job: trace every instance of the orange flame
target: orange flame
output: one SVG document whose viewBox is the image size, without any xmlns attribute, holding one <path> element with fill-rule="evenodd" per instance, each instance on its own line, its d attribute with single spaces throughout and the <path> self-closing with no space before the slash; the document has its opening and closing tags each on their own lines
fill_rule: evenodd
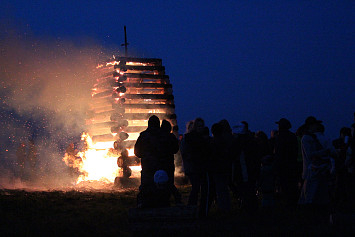
<svg viewBox="0 0 355 237">
<path fill-rule="evenodd" d="M 113 146 L 113 142 L 100 142 L 94 143 L 88 133 L 83 133 L 81 139 L 85 141 L 87 147 L 85 151 L 79 152 L 75 157 L 81 157 L 81 159 L 76 159 L 67 155 L 62 160 L 69 166 L 77 169 L 81 173 L 76 181 L 76 185 L 77 184 L 84 181 L 100 181 L 106 183 L 113 183 L 116 177 L 122 176 L 121 172 L 121 168 L 117 167 L 117 159 L 119 155 L 114 153 Z M 130 166 L 132 173 L 132 177 L 140 177 L 141 166 Z M 134 156 L 134 148 L 128 150 L 130 156 Z"/>
</svg>

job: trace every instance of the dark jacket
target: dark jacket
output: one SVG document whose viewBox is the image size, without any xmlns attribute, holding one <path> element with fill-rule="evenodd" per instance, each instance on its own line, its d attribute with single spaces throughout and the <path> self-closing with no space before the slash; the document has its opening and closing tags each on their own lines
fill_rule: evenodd
<svg viewBox="0 0 355 237">
<path fill-rule="evenodd" d="M 201 174 L 207 172 L 207 166 L 209 159 L 211 149 L 210 148 L 210 139 L 202 134 L 195 131 L 186 134 L 185 135 L 182 142 L 182 155 L 184 170 L 186 175 L 193 174 Z"/>
<path fill-rule="evenodd" d="M 208 166 L 209 170 L 213 173 L 216 173 L 231 174 L 232 170 L 232 161 L 236 159 L 237 154 L 237 150 L 235 144 L 235 139 L 232 134 L 227 134 L 225 133 L 220 136 L 216 136 L 211 139 L 211 144 L 212 154 L 211 159 Z"/>
<path fill-rule="evenodd" d="M 276 137 L 275 144 L 275 165 L 276 171 L 280 174 L 290 175 L 296 170 L 298 154 L 298 141 L 296 135 L 288 130 L 280 130 L 278 136 Z"/>
<path fill-rule="evenodd" d="M 166 172 L 173 171 L 175 170 L 174 159 L 174 154 L 178 153 L 179 148 L 179 144 L 178 140 L 175 136 L 174 134 L 170 133 L 162 132 L 160 139 L 161 146 L 161 150 L 162 154 L 161 153 L 160 159 L 159 168 L 165 170 Z"/>
<path fill-rule="evenodd" d="M 243 182 L 243 177 L 242 168 L 243 162 L 241 162 L 241 158 L 244 157 L 248 178 L 248 182 L 252 183 L 256 183 L 260 172 L 260 168 L 261 156 L 255 138 L 248 134 L 238 134 L 235 138 L 235 146 L 237 150 L 237 158 L 235 162 L 234 173 L 235 171 L 235 178 L 238 184 Z"/>
<path fill-rule="evenodd" d="M 149 173 L 153 175 L 158 170 L 161 151 L 161 146 L 160 142 L 161 132 L 160 128 L 156 128 L 154 127 L 150 128 L 148 127 L 145 131 L 141 132 L 136 142 L 134 149 L 135 155 L 141 159 L 142 175 Z"/>
</svg>

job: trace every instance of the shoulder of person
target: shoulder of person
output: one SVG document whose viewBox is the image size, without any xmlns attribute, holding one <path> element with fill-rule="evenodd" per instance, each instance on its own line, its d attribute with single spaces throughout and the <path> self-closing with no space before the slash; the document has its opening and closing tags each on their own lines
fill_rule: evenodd
<svg viewBox="0 0 355 237">
<path fill-rule="evenodd" d="M 168 134 L 169 138 L 170 138 L 174 140 L 178 140 L 177 137 L 172 133 L 170 133 Z"/>
</svg>

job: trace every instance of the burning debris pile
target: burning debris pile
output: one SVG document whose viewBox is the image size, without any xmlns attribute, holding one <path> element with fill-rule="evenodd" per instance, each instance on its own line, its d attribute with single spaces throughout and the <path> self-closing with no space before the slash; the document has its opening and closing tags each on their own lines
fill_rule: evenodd
<svg viewBox="0 0 355 237">
<path fill-rule="evenodd" d="M 138 158 L 134 156 L 134 145 L 140 133 L 147 128 L 148 120 L 150 116 L 155 115 L 162 119 L 168 120 L 173 126 L 177 126 L 176 116 L 174 112 L 175 108 L 169 76 L 165 74 L 165 68 L 162 64 L 162 59 L 148 58 L 115 57 L 115 58 L 97 67 L 100 75 L 92 89 L 92 98 L 91 109 L 87 121 L 87 133 L 83 134 L 82 138 L 86 143 L 86 150 L 77 154 L 83 159 L 78 162 L 72 162 L 74 168 L 78 168 L 81 174 L 77 182 L 95 180 L 114 182 L 116 177 L 121 177 L 140 176 L 140 162 Z M 69 164 L 68 154 L 64 159 Z"/>
</svg>

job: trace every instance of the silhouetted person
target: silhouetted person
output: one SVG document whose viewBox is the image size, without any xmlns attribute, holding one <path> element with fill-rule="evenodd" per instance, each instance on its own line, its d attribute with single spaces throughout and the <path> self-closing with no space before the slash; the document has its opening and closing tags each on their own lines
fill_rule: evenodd
<svg viewBox="0 0 355 237">
<path fill-rule="evenodd" d="M 296 205 L 298 197 L 297 159 L 298 157 L 298 143 L 297 138 L 295 134 L 289 131 L 291 127 L 291 123 L 285 118 L 281 118 L 276 124 L 278 124 L 278 134 L 275 141 L 275 164 L 276 172 L 280 186 L 282 196 L 285 198 L 288 203 L 292 205 Z"/>
<path fill-rule="evenodd" d="M 326 157 L 330 155 L 331 151 L 328 149 L 324 149 L 320 142 L 315 134 L 319 128 L 319 124 L 323 122 L 319 120 L 312 116 L 310 116 L 306 119 L 305 124 L 307 131 L 304 135 L 302 139 L 302 151 L 304 167 L 303 170 L 303 177 L 304 181 L 299 202 L 301 204 L 310 204 L 318 206 L 321 205 L 321 206 L 328 205 L 330 202 L 329 190 L 328 186 L 329 168 L 329 163 L 326 163 L 322 157 Z"/>
<path fill-rule="evenodd" d="M 298 144 L 298 151 L 297 166 L 297 170 L 298 178 L 297 176 L 298 182 L 298 191 L 299 193 L 301 189 L 304 181 L 302 177 L 303 169 L 303 163 L 302 148 L 301 141 L 303 136 L 306 132 L 306 127 L 305 125 L 301 125 L 297 130 L 295 134 L 297 138 Z"/>
<path fill-rule="evenodd" d="M 268 156 L 272 154 L 272 152 L 268 138 L 266 134 L 262 131 L 257 131 L 255 134 L 255 139 L 257 144 L 259 148 L 260 153 L 260 157 L 262 158 L 266 156 Z"/>
<path fill-rule="evenodd" d="M 247 128 L 243 122 L 239 126 L 234 126 L 234 135 L 236 139 L 235 141 L 235 145 L 238 150 L 237 154 L 238 154 L 237 159 L 234 166 L 234 181 L 237 185 L 240 192 L 240 197 L 243 201 L 243 205 L 242 207 L 250 211 L 254 211 L 258 208 L 258 204 L 256 194 L 256 184 L 258 176 L 260 169 L 260 156 L 257 144 L 253 135 Z"/>
<path fill-rule="evenodd" d="M 186 129 L 185 134 L 186 134 L 192 131 L 194 123 L 194 120 L 192 120 L 186 123 Z"/>
<path fill-rule="evenodd" d="M 200 205 L 199 212 L 200 216 L 206 216 L 208 209 L 207 201 L 208 189 L 208 185 L 207 166 L 209 159 L 210 152 L 209 139 L 208 135 L 205 128 L 204 120 L 200 118 L 194 120 L 192 131 L 186 134 L 185 135 L 182 145 L 182 155 L 185 173 L 189 178 L 192 188 L 189 196 L 188 205 L 198 205 L 198 196 L 201 191 Z"/>
<path fill-rule="evenodd" d="M 351 129 L 347 127 L 343 127 L 340 131 L 340 135 L 338 139 L 333 140 L 333 145 L 337 151 L 337 156 L 335 159 L 335 198 L 337 203 L 341 202 L 346 200 L 347 187 L 346 186 L 347 172 L 347 168 L 345 164 L 350 143 L 351 139 Z"/>
<path fill-rule="evenodd" d="M 278 134 L 278 130 L 271 130 L 269 142 L 269 145 L 272 153 L 276 152 L 275 151 L 275 143 L 276 137 Z"/>
<path fill-rule="evenodd" d="M 270 207 L 274 206 L 275 200 L 275 186 L 276 176 L 274 166 L 274 156 L 272 155 L 267 155 L 262 158 L 261 162 L 261 166 L 259 184 L 260 190 L 262 194 L 262 207 Z"/>
<path fill-rule="evenodd" d="M 179 145 L 178 141 L 176 137 L 173 133 L 171 133 L 172 126 L 171 125 L 167 120 L 163 120 L 161 126 L 162 133 L 161 140 L 163 148 L 161 148 L 165 150 L 166 156 L 162 157 L 163 159 L 161 162 L 161 169 L 165 170 L 169 178 L 168 185 L 169 188 L 174 197 L 176 203 L 179 204 L 181 203 L 181 195 L 178 190 L 174 184 L 174 174 L 175 170 L 174 159 L 174 154 L 176 154 L 179 150 Z"/>
<path fill-rule="evenodd" d="M 141 184 L 139 190 L 140 191 L 137 197 L 138 207 L 145 207 L 153 205 L 149 200 L 153 200 L 150 198 L 155 195 L 155 191 L 154 174 L 158 170 L 160 166 L 159 162 L 161 159 L 161 155 L 162 153 L 161 148 L 160 139 L 162 132 L 160 128 L 160 119 L 154 115 L 149 118 L 148 123 L 148 127 L 145 131 L 141 132 L 136 142 L 134 149 L 135 155 L 139 158 L 141 158 Z"/>
<path fill-rule="evenodd" d="M 328 156 L 321 157 L 323 158 L 325 162 L 327 162 L 331 165 L 330 168 L 330 172 L 333 173 L 334 173 L 335 169 L 335 161 L 334 156 L 335 158 L 337 154 L 335 149 L 333 145 L 331 140 L 325 136 L 324 131 L 325 133 L 325 128 L 323 124 L 319 123 L 318 122 L 317 128 L 317 132 L 314 133 L 317 137 L 318 140 L 324 149 L 328 149 L 332 152 L 330 152 L 330 156 L 326 157 Z"/>
<path fill-rule="evenodd" d="M 225 211 L 230 211 L 231 209 L 230 191 L 228 186 L 231 179 L 232 167 L 232 161 L 234 160 L 237 153 L 236 150 L 234 142 L 233 144 L 234 139 L 231 128 L 227 120 L 223 120 L 218 123 L 214 124 L 211 129 L 213 136 L 211 143 L 212 153 L 211 160 L 209 164 L 209 169 L 212 176 L 212 180 L 214 184 L 216 195 L 217 204 L 220 210 Z"/>
</svg>

